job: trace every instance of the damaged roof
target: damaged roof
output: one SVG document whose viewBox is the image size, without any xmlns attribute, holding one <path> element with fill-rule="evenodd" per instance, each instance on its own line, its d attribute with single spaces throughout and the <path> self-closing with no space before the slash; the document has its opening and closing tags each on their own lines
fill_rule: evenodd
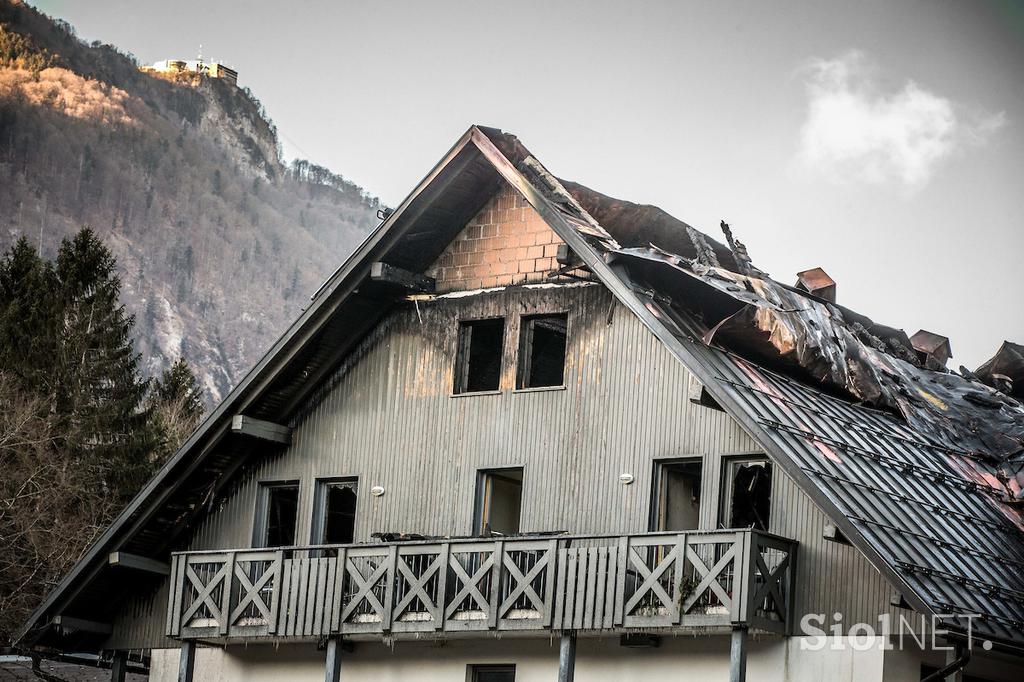
<svg viewBox="0 0 1024 682">
<path fill-rule="evenodd" d="M 1021 346 L 1005 343 L 998 356 L 974 373 L 957 374 L 922 362 L 905 332 L 878 323 L 814 293 L 774 281 L 751 264 L 747 253 L 721 224 L 737 256 L 725 259 L 709 238 L 678 221 L 671 250 L 658 243 L 637 244 L 637 235 L 645 235 L 643 208 L 612 199 L 567 182 L 548 195 L 557 214 L 545 217 L 581 258 L 699 378 L 707 390 L 806 491 L 915 609 L 930 614 L 979 614 L 974 633 L 1019 648 L 1024 641 L 1024 406 L 991 376 L 1022 375 Z M 558 195 L 566 191 L 604 216 L 630 215 L 639 223 L 623 234 L 625 246 L 566 232 L 580 216 L 568 215 Z M 527 178 L 539 164 L 512 136 L 484 129 Z M 618 239 L 620 232 L 588 213 L 582 220 L 592 219 Z M 951 619 L 948 628 L 963 632 L 967 621 Z M 656 208 L 646 212 L 665 224 Z"/>
<path fill-rule="evenodd" d="M 724 222 L 727 247 L 656 208 L 616 200 L 577 184 L 558 180 L 513 135 L 474 125 L 326 284 L 306 311 L 109 528 L 26 624 L 25 642 L 61 646 L 68 642 L 47 626 L 58 613 L 110 613 L 118 604 L 109 596 L 118 579 L 106 565 L 106 554 L 126 547 L 147 557 L 164 553 L 250 460 L 265 454 L 242 444 L 228 426 L 236 413 L 289 424 L 320 381 L 390 309 L 395 295 L 373 289 L 369 263 L 380 260 L 421 272 L 499 185 L 511 183 L 567 244 L 575 256 L 695 374 L 715 401 L 743 426 L 777 464 L 793 478 L 916 610 L 926 613 L 979 613 L 974 631 L 1008 647 L 1024 650 L 1024 411 L 1017 392 L 1024 384 L 1021 347 L 1010 343 L 973 375 L 926 368 L 903 330 L 885 326 L 814 293 L 776 282 L 756 268 Z M 962 630 L 963 622 L 950 622 L 950 630 Z"/>
</svg>

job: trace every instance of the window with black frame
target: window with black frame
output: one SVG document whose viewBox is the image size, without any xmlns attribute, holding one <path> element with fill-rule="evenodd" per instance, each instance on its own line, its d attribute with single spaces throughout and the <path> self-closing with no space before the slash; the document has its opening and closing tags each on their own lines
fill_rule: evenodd
<svg viewBox="0 0 1024 682">
<path fill-rule="evenodd" d="M 740 459 L 728 459 L 723 462 L 723 470 L 721 492 L 720 520 L 723 527 L 740 529 L 745 528 L 768 531 L 770 527 L 772 472 L 771 463 L 763 458 L 744 458 Z"/>
<path fill-rule="evenodd" d="M 467 677 L 467 682 L 515 682 L 515 665 L 471 665 L 468 666 Z"/>
<path fill-rule="evenodd" d="M 357 484 L 356 479 L 340 479 L 321 479 L 317 481 L 314 496 L 313 522 L 311 528 L 311 544 L 351 544 L 354 540 L 356 514 Z"/>
<path fill-rule="evenodd" d="M 500 387 L 505 323 L 503 318 L 487 319 L 461 322 L 458 331 L 457 348 L 453 392 L 459 394 L 497 391 Z"/>
<path fill-rule="evenodd" d="M 525 316 L 521 318 L 517 382 L 517 389 L 523 389 L 549 387 L 559 387 L 563 385 L 566 355 L 568 319 L 567 313 L 559 314 Z"/>
<path fill-rule="evenodd" d="M 474 532 L 480 536 L 503 535 L 514 535 L 520 532 L 523 479 L 523 469 L 516 467 L 490 470 L 482 470 L 478 472 L 474 520 Z"/>
<path fill-rule="evenodd" d="M 702 463 L 700 459 L 659 461 L 655 463 L 654 489 L 652 499 L 653 504 L 651 529 L 655 531 L 677 531 L 694 530 L 699 528 L 701 491 Z"/>
<path fill-rule="evenodd" d="M 263 483 L 259 485 L 255 519 L 253 529 L 253 547 L 287 547 L 296 545 L 296 532 L 298 513 L 299 483 L 295 481 Z"/>
</svg>

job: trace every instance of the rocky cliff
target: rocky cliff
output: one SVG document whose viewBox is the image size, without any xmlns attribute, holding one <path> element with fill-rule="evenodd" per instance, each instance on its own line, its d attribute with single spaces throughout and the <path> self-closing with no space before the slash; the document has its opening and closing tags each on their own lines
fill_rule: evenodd
<svg viewBox="0 0 1024 682">
<path fill-rule="evenodd" d="M 307 162 L 283 165 L 275 129 L 253 94 L 224 80 L 194 75 L 164 76 L 140 71 L 134 59 L 109 45 L 81 42 L 69 25 L 51 19 L 16 0 L 0 0 L 0 248 L 5 249 L 23 234 L 50 257 L 63 237 L 86 225 L 98 232 L 117 255 L 124 285 L 125 302 L 137 318 L 137 335 L 147 370 L 156 373 L 182 355 L 193 365 L 212 403 L 235 384 L 297 315 L 318 286 L 375 224 L 378 201 L 344 178 Z"/>
</svg>

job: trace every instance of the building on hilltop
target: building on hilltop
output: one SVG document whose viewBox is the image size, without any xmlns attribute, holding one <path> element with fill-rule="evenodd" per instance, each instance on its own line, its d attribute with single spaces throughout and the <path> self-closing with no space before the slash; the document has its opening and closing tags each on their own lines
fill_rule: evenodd
<svg viewBox="0 0 1024 682">
<path fill-rule="evenodd" d="M 217 61 L 207 62 L 200 58 L 195 60 L 186 60 L 170 59 L 158 61 L 149 66 L 144 66 L 141 70 L 165 74 L 192 73 L 226 80 L 237 86 L 238 72 Z"/>
<path fill-rule="evenodd" d="M 116 519 L 24 625 L 19 645 L 39 652 L 101 652 L 120 681 L 130 652 L 149 661 L 152 680 L 399 680 L 490 682 L 676 680 L 813 680 L 908 682 L 963 674 L 965 680 L 1019 681 L 1024 652 L 1024 349 L 1010 342 L 976 372 L 946 370 L 948 342 L 887 327 L 836 302 L 835 283 L 823 271 L 805 270 L 796 287 L 768 278 L 724 224 L 728 247 L 654 207 L 623 202 L 555 177 L 513 135 L 474 125 L 322 287 L 300 318 Z"/>
</svg>

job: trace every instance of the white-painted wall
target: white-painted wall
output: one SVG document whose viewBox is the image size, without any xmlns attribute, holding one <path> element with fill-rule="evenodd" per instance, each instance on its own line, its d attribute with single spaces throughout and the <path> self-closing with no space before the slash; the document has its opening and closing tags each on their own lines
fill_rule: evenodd
<svg viewBox="0 0 1024 682">
<path fill-rule="evenodd" d="M 556 679 L 558 664 L 558 641 L 520 638 L 457 640 L 444 643 L 399 641 L 392 646 L 366 642 L 357 643 L 353 652 L 344 654 L 342 674 L 343 682 L 465 682 L 468 664 L 516 664 L 516 682 L 551 682 Z M 729 638 L 725 636 L 663 637 L 660 648 L 634 649 L 620 647 L 617 639 L 580 638 L 577 649 L 576 679 L 581 682 L 680 681 L 710 682 L 729 679 Z M 882 651 L 880 640 L 868 651 L 858 651 L 847 645 L 836 651 L 831 646 L 819 651 L 802 650 L 798 639 L 754 638 L 749 642 L 747 679 L 753 682 L 907 682 L 920 680 L 920 651 Z M 225 649 L 200 649 L 196 658 L 195 682 L 272 682 L 299 681 L 318 682 L 324 679 L 324 653 L 311 644 L 232 646 Z M 179 650 L 153 650 L 151 680 L 155 682 L 176 681 Z"/>
</svg>

